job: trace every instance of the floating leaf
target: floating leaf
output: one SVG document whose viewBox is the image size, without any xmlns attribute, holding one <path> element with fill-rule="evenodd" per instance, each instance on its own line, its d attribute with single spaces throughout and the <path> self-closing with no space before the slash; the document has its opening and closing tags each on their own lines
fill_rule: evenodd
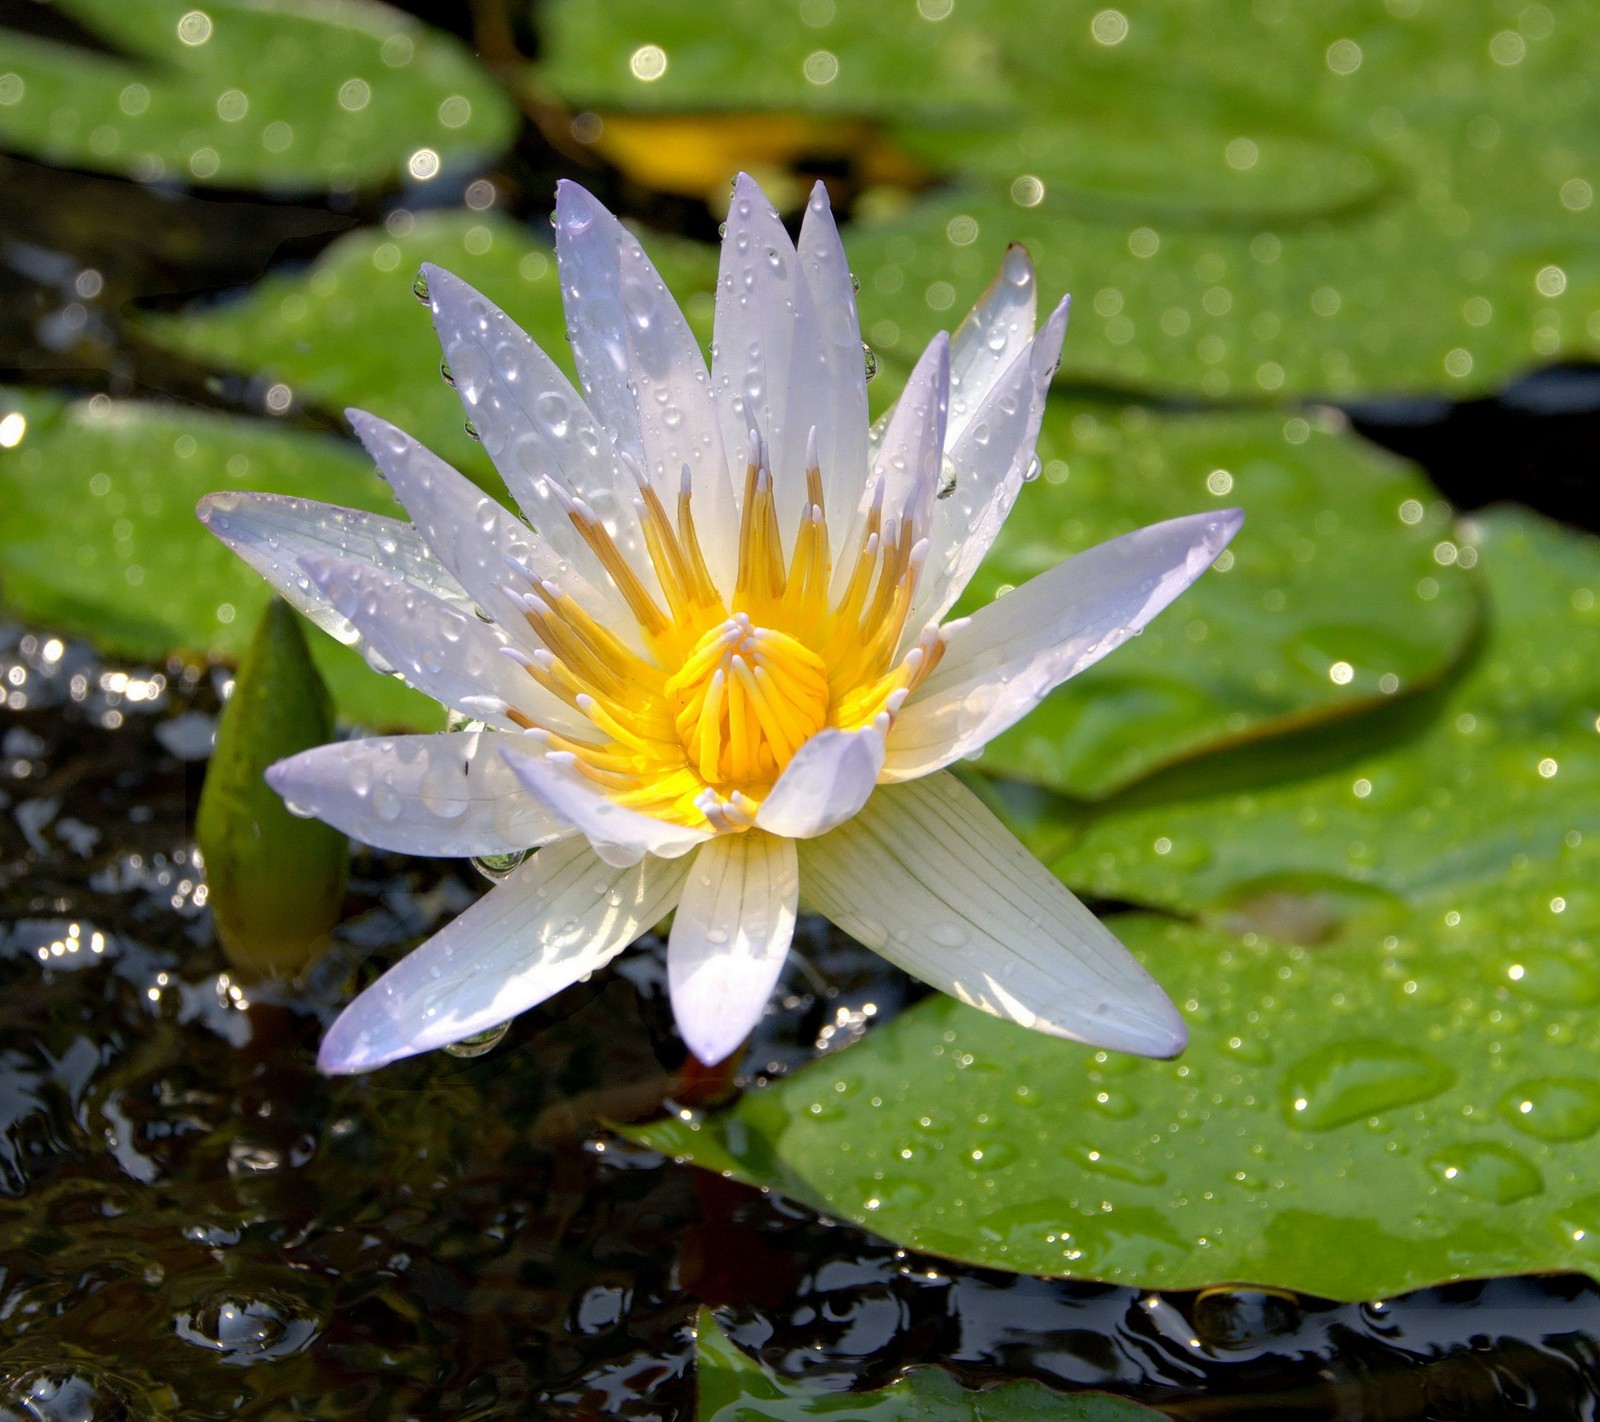
<svg viewBox="0 0 1600 1422">
<path fill-rule="evenodd" d="M 0 73 L 0 146 L 44 161 L 136 178 L 276 191 L 349 190 L 407 179 L 420 180 L 494 156 L 510 142 L 517 119 L 514 105 L 458 42 L 371 0 L 212 0 L 201 9 L 185 0 L 58 0 L 63 14 L 105 45 L 102 51 L 8 31 Z"/>
<path fill-rule="evenodd" d="M 1014 1271 L 1096 1278 L 1141 1288 L 1187 1289 L 1226 1281 L 1278 1286 L 1349 1300 L 1374 1298 L 1458 1277 L 1554 1270 L 1600 1271 L 1600 1078 L 1594 1004 L 1600 1000 L 1600 896 L 1592 888 L 1600 853 L 1588 845 L 1518 879 L 1452 895 L 1453 924 L 1438 899 L 1386 924 L 1391 931 L 1309 950 L 1133 914 L 1112 923 L 1185 1009 L 1192 1044 L 1177 1062 L 1151 1062 L 1067 1044 L 1010 1025 L 942 997 L 930 999 L 845 1051 L 812 1064 L 704 1122 L 671 1118 L 636 1133 L 656 1148 L 732 1172 L 914 1248 Z M 1569 894 L 1565 916 L 1549 911 L 1552 886 Z"/>
<path fill-rule="evenodd" d="M 1065 686 L 984 752 L 983 768 L 1085 797 L 1099 797 L 1169 761 L 1214 746 L 1337 715 L 1435 681 L 1461 656 L 1476 623 L 1476 596 L 1457 563 L 1461 556 L 1449 538 L 1449 514 L 1417 471 L 1343 432 L 1338 421 L 1251 413 L 1168 415 L 1055 400 L 1047 412 L 1039 444 L 1044 475 L 1026 488 L 964 600 L 963 612 L 1054 565 L 1066 553 L 1159 520 L 1212 507 L 1243 506 L 1246 525 L 1217 566 L 1137 639 Z"/>
<path fill-rule="evenodd" d="M 786 1192 L 915 1247 L 1028 1272 L 1058 1272 L 1168 1289 L 1242 1280 L 1357 1300 L 1465 1275 L 1600 1268 L 1600 1074 L 1600 951 L 1600 755 L 1600 672 L 1594 664 L 1600 543 L 1515 512 L 1485 515 L 1476 545 L 1490 600 L 1485 636 L 1468 667 L 1439 691 L 1320 733 L 1268 741 L 1172 770 L 1096 807 L 1036 794 L 1009 802 L 1015 818 L 1067 881 L 1103 896 L 1199 915 L 1202 925 L 1127 914 L 1112 923 L 1185 1011 L 1192 1042 L 1177 1063 L 1147 1062 L 1058 1043 L 938 999 L 702 1125 L 680 1121 L 649 1127 L 651 1143 Z"/>
<path fill-rule="evenodd" d="M 310 659 L 300 620 L 280 599 L 272 599 L 240 664 L 234 687 L 220 718 L 196 817 L 196 841 L 204 860 L 208 898 L 219 939 L 230 964 L 248 974 L 294 975 L 325 951 L 330 931 L 339 919 L 349 861 L 349 837 L 328 825 L 292 815 L 262 777 L 273 762 L 333 740 L 333 714 L 328 692 Z"/>
<path fill-rule="evenodd" d="M 730 0 L 687 7 L 651 0 L 594 8 L 563 0 L 543 8 L 542 78 L 575 103 L 640 111 L 794 107 L 882 118 L 902 152 L 950 179 L 923 200 L 869 193 L 849 239 L 873 346 L 907 363 L 984 271 L 992 244 L 1018 238 L 1032 247 L 1044 291 L 1073 290 L 1080 300 L 1063 367 L 1071 376 L 1117 386 L 1264 399 L 1440 392 L 1457 397 L 1489 391 L 1528 366 L 1600 352 L 1600 210 L 1592 165 L 1600 112 L 1592 83 L 1597 29 L 1589 0 L 1525 8 L 1514 18 L 1488 0 L 1449 7 L 1353 0 L 1311 7 L 1211 3 L 1122 10 L 1095 0 L 935 0 L 884 7 L 846 0 L 760 15 L 761 49 L 778 60 L 752 69 L 739 29 L 755 22 Z"/>
<path fill-rule="evenodd" d="M 949 1374 L 935 1367 L 916 1367 L 883 1389 L 868 1393 L 823 1391 L 812 1383 L 793 1382 L 767 1371 L 732 1343 L 709 1310 L 702 1307 L 697 1324 L 698 1422 L 794 1422 L 813 1417 L 845 1417 L 851 1422 L 1063 1422 L 1157 1422 L 1161 1415 L 1136 1403 L 1098 1393 L 1066 1395 L 1031 1381 L 1015 1381 L 979 1391 L 964 1390 Z"/>
<path fill-rule="evenodd" d="M 947 25 L 931 25 L 918 18 L 910 0 L 886 9 L 862 3 L 821 4 L 778 11 L 725 2 L 687 7 L 660 0 L 613 0 L 601 11 L 578 0 L 557 0 L 537 10 L 543 43 L 541 73 L 566 99 L 586 107 L 678 112 L 694 109 L 800 111 L 889 115 L 906 110 L 933 113 L 958 104 L 1001 112 L 1007 89 L 1002 56 L 986 7 L 944 6 Z"/>
<path fill-rule="evenodd" d="M 1483 644 L 1457 682 L 1397 717 L 1279 744 L 1269 743 L 1169 773 L 1096 810 L 1062 801 L 1039 808 L 1031 831 L 1061 850 L 1053 866 L 1069 882 L 1108 897 L 1186 912 L 1213 912 L 1245 924 L 1247 904 L 1260 895 L 1283 902 L 1285 875 L 1411 899 L 1493 882 L 1530 862 L 1551 863 L 1569 843 L 1600 833 L 1600 674 L 1592 650 L 1600 641 L 1600 543 L 1525 515 L 1496 510 L 1476 523 L 1477 542 L 1447 545 L 1477 551 L 1491 606 Z"/>
<path fill-rule="evenodd" d="M 266 583 L 201 527 L 193 511 L 200 496 L 219 489 L 281 492 L 397 515 L 400 510 L 363 455 L 335 440 L 247 420 L 101 396 L 71 404 L 53 396 L 2 391 L 0 405 L 7 412 L 0 458 L 0 596 L 11 613 L 89 637 L 123 655 L 159 659 L 174 650 L 237 659 L 270 597 Z M 443 715 L 432 701 L 369 669 L 356 653 L 318 632 L 312 638 L 313 656 L 343 715 L 370 726 L 437 728 Z"/>
<path fill-rule="evenodd" d="M 266 278 L 238 301 L 144 321 L 146 335 L 164 347 L 201 362 L 284 382 L 299 401 L 334 413 L 355 405 L 394 422 L 491 489 L 498 488 L 488 456 L 464 434 L 462 402 L 441 376 L 439 345 L 426 310 L 412 292 L 421 263 L 434 262 L 474 285 L 522 325 L 549 355 L 573 374 L 553 250 L 549 241 L 500 216 L 454 211 L 419 215 L 402 236 L 371 228 L 349 233 L 329 246 L 309 270 Z M 717 256 L 708 246 L 652 236 L 650 254 L 704 340 L 709 336 Z"/>
</svg>

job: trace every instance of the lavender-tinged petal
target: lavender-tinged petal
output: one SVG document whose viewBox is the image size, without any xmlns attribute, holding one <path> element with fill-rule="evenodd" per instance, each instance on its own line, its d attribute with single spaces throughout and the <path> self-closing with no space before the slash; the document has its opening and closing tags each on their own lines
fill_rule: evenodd
<svg viewBox="0 0 1600 1422">
<path fill-rule="evenodd" d="M 857 939 L 913 975 L 968 1004 L 1046 1034 L 1143 1055 L 1169 1057 L 1181 1051 L 1187 1038 L 1184 1023 L 1161 988 L 1101 923 L 954 777 L 942 773 L 911 784 L 880 788 L 862 813 L 826 837 L 797 843 L 806 902 Z"/>
<path fill-rule="evenodd" d="M 567 584 L 594 616 L 619 629 L 632 625 L 627 608 L 566 514 L 572 498 L 584 500 L 650 588 L 655 580 L 633 505 L 637 485 L 621 466 L 611 440 L 565 375 L 514 321 L 465 282 L 432 264 L 423 266 L 436 328 L 458 393 L 480 439 L 524 515 L 569 567 L 582 570 L 583 591 L 576 586 L 574 573 L 552 575 Z"/>
<path fill-rule="evenodd" d="M 517 723 L 505 713 L 511 707 L 550 727 L 586 729 L 589 723 L 543 689 L 499 649 L 510 644 L 502 630 L 371 565 L 347 559 L 308 557 L 301 564 L 335 609 L 352 624 L 377 654 L 412 686 L 457 711 L 507 731 Z"/>
<path fill-rule="evenodd" d="M 803 366 L 790 394 L 792 425 L 803 434 L 807 425 L 816 427 L 819 459 L 833 554 L 837 561 L 869 467 L 867 439 L 868 413 L 864 350 L 850 268 L 832 216 L 825 187 L 819 181 L 812 190 L 796 247 L 799 266 L 810 296 L 820 365 L 814 373 Z"/>
<path fill-rule="evenodd" d="M 930 540 L 931 550 L 907 628 L 918 628 L 942 618 L 964 590 L 1012 510 L 1035 456 L 1037 439 L 1051 381 L 1065 333 L 1069 304 L 1064 298 L 1033 341 L 1026 345 L 995 383 L 959 433 L 948 435 L 944 477 L 955 480 L 948 494 L 935 502 Z"/>
<path fill-rule="evenodd" d="M 528 650 L 538 646 L 520 607 L 508 593 L 509 562 L 522 566 L 536 577 L 555 581 L 592 611 L 599 596 L 558 551 L 468 479 L 397 427 L 357 409 L 345 412 L 360 440 L 411 515 L 414 526 L 444 566 L 513 641 Z"/>
<path fill-rule="evenodd" d="M 884 734 L 874 725 L 853 732 L 826 728 L 802 744 L 762 803 L 754 820 L 758 828 L 788 838 L 808 838 L 825 833 L 859 812 L 875 786 L 884 761 Z"/>
<path fill-rule="evenodd" d="M 911 780 L 973 753 L 1032 709 L 1052 688 L 1104 656 L 1144 626 L 1205 571 L 1242 524 L 1242 512 L 1227 510 L 1175 519 L 1141 529 L 1077 554 L 991 603 L 949 631 L 942 661 L 900 711 L 889 733 L 884 779 Z"/>
<path fill-rule="evenodd" d="M 500 884 L 360 994 L 332 1025 L 319 1050 L 318 1067 L 331 1074 L 361 1072 L 483 1032 L 540 1003 L 608 962 L 670 910 L 682 887 L 685 866 L 653 859 L 623 870 L 603 865 L 581 839 L 574 838 L 544 848 Z"/>
<path fill-rule="evenodd" d="M 669 940 L 667 965 L 670 996 L 679 1030 L 695 1058 L 712 1066 L 734 1053 L 760 1020 L 786 958 L 794 930 L 798 895 L 797 859 L 793 841 L 751 831 L 710 840 L 696 852 L 680 897 Z"/>
<path fill-rule="evenodd" d="M 637 240 L 590 194 L 569 180 L 559 183 L 555 216 L 557 256 L 574 355 L 591 410 L 610 433 L 618 449 L 635 458 L 668 508 L 676 502 L 683 468 L 691 470 L 696 525 L 709 566 L 720 587 L 731 590 L 736 569 L 737 509 L 704 358 L 681 312 Z"/>
<path fill-rule="evenodd" d="M 790 545 L 807 502 L 804 467 L 808 432 L 818 421 L 820 406 L 806 397 L 822 373 L 823 361 L 810 295 L 794 245 L 770 201 L 747 174 L 736 177 L 720 254 L 713 339 L 712 385 L 736 496 L 744 485 L 748 437 L 752 427 L 768 444 L 781 534 Z"/>
<path fill-rule="evenodd" d="M 486 731 L 360 739 L 317 747 L 276 763 L 265 772 L 267 781 L 293 811 L 322 820 L 368 845 L 394 852 L 445 857 L 507 854 L 534 847 L 571 833 L 515 777 L 500 754 L 500 747 L 524 739 L 520 734 Z"/>
<path fill-rule="evenodd" d="M 464 611 L 472 608 L 471 598 L 435 556 L 408 522 L 384 516 L 295 497 L 256 493 L 216 492 L 201 498 L 196 509 L 199 520 L 313 623 L 348 646 L 361 640 L 356 628 L 336 610 L 301 566 L 302 557 L 356 558 L 370 563 Z"/>
</svg>

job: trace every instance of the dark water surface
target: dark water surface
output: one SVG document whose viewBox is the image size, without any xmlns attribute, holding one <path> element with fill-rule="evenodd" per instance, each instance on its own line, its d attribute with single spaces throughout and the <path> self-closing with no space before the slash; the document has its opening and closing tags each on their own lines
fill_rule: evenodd
<svg viewBox="0 0 1600 1422">
<path fill-rule="evenodd" d="M 856 1230 L 626 1145 L 599 1123 L 640 1118 L 716 1087 L 684 1078 L 656 941 L 518 1021 L 497 1049 L 471 1061 L 438 1054 L 359 1079 L 325 1080 L 311 1064 L 318 1035 L 352 989 L 471 901 L 483 885 L 466 866 L 361 854 L 335 952 L 299 992 L 234 983 L 214 943 L 192 852 L 192 816 L 223 675 L 195 667 L 121 667 L 44 628 L 0 627 L 0 1418 L 335 1418 L 693 1417 L 692 1319 L 701 1300 L 720 1308 L 735 1338 L 777 1370 L 844 1388 L 883 1384 L 909 1363 L 941 1359 L 974 1385 L 1016 1376 L 1131 1395 L 1183 1418 L 1590 1418 L 1600 1415 L 1600 1287 L 1577 1275 L 1463 1284 L 1355 1306 L 1242 1289 L 1159 1296 L 1109 1286 L 1020 1278 L 908 1254 Z M 397 197 L 355 210 L 157 191 L 0 158 L 0 378 L 259 412 L 260 391 L 142 349 L 122 329 L 126 304 L 218 292 L 309 257 L 354 221 L 375 220 Z M 1399 402 L 1352 411 L 1360 430 L 1421 461 L 1463 507 L 1511 496 L 1593 528 L 1592 470 L 1600 445 L 1600 375 L 1571 370 L 1541 373 L 1499 399 L 1458 408 Z M 920 989 L 819 922 L 804 922 L 782 990 L 748 1058 L 760 1075 L 793 1067 L 893 1014 Z M 556 175 L 572 168 L 530 133 L 495 176 L 503 207 L 541 223 Z M 711 216 L 593 172 L 584 178 L 622 210 L 707 237 Z M 31 0 L 0 0 L 0 20 L 50 21 Z M 86 299 L 77 279 L 89 267 L 103 283 Z M 467 7 L 434 6 L 430 20 L 460 19 Z"/>
</svg>

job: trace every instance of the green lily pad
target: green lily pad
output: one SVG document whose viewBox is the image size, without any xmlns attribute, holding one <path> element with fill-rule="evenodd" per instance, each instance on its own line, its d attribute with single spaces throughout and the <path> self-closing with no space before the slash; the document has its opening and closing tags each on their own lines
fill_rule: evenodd
<svg viewBox="0 0 1600 1422">
<path fill-rule="evenodd" d="M 335 440 L 247 420 L 100 396 L 84 402 L 10 390 L 0 392 L 5 443 L 0 449 L 0 598 L 10 613 L 90 638 L 122 656 L 159 659 L 174 651 L 233 660 L 242 655 L 269 599 L 268 585 L 200 525 L 193 511 L 201 495 L 220 489 L 285 493 L 397 515 L 398 506 L 363 454 Z M 359 655 L 320 632 L 307 633 L 314 659 L 344 716 L 371 727 L 439 729 L 444 717 L 436 703 L 369 668 Z"/>
<path fill-rule="evenodd" d="M 729 3 L 689 7 L 658 0 L 612 0 L 603 12 L 578 0 L 555 0 L 536 11 L 542 42 L 541 75 L 569 101 L 586 107 L 670 111 L 801 111 L 889 115 L 906 110 L 933 113 L 954 104 L 994 109 L 1009 97 L 1000 46 L 984 8 L 939 4 L 948 18 L 943 26 L 921 22 L 909 0 L 894 7 L 898 14 L 862 3 L 837 5 L 820 0 L 780 11 Z"/>
<path fill-rule="evenodd" d="M 572 0 L 543 7 L 542 79 L 575 103 L 636 109 L 807 108 L 882 118 L 893 143 L 950 181 L 923 199 L 868 193 L 848 242 L 862 286 L 868 338 L 880 354 L 906 363 L 986 275 L 995 243 L 1027 241 L 1046 293 L 1072 289 L 1080 299 L 1063 366 L 1069 376 L 1119 387 L 1261 399 L 1487 392 L 1528 367 L 1600 352 L 1600 176 L 1590 163 L 1600 125 L 1593 85 L 1595 14 L 1589 0 L 1559 0 L 1510 14 L 1488 0 L 1449 7 L 1356 0 L 1313 7 L 1213 3 L 1124 10 L 1091 0 L 1063 5 L 992 0 L 906 0 L 897 21 L 862 0 L 821 0 L 761 17 L 762 52 L 781 59 L 752 66 L 737 4 L 722 0 L 690 8 L 638 0 L 599 13 Z"/>
<path fill-rule="evenodd" d="M 498 215 L 451 211 L 421 214 L 400 234 L 369 228 L 339 238 L 305 271 L 268 277 L 240 300 L 191 310 L 179 316 L 144 317 L 140 326 L 148 340 L 204 364 L 284 382 L 298 401 L 334 413 L 355 405 L 394 422 L 493 491 L 504 492 L 485 453 L 465 434 L 462 404 L 440 375 L 440 350 L 427 312 L 412 292 L 421 263 L 434 262 L 475 286 L 516 320 L 572 376 L 553 247 L 548 239 Z M 713 249 L 689 241 L 650 237 L 651 256 L 702 339 L 709 339 L 717 258 Z"/>
<path fill-rule="evenodd" d="M 732 1173 L 915 1248 L 1019 1272 L 1081 1276 L 1144 1288 L 1187 1289 L 1227 1281 L 1284 1287 L 1347 1300 L 1374 1298 L 1460 1277 L 1565 1269 L 1599 1273 L 1600 1039 L 1592 1005 L 1600 999 L 1600 896 L 1592 890 L 1600 847 L 1594 840 L 1516 878 L 1419 904 L 1370 935 L 1311 949 L 1136 914 L 1112 923 L 1184 1008 L 1192 1043 L 1178 1062 L 1151 1062 L 1076 1046 L 1025 1031 L 942 997 L 926 1001 L 846 1051 L 819 1061 L 707 1120 L 669 1119 L 638 1132 L 653 1147 Z M 1563 914 L 1549 908 L 1554 888 L 1568 896 Z"/>
<path fill-rule="evenodd" d="M 1458 680 L 1395 716 L 1254 748 L 1172 771 L 1097 809 L 1058 800 L 1021 809 L 1021 826 L 1069 883 L 1109 897 L 1178 911 L 1220 914 L 1244 924 L 1252 900 L 1294 898 L 1306 882 L 1411 900 L 1495 881 L 1529 863 L 1550 863 L 1571 840 L 1600 834 L 1600 671 L 1591 650 L 1600 643 L 1600 542 L 1506 509 L 1490 512 L 1474 523 L 1478 568 L 1489 594 L 1485 640 Z"/>
<path fill-rule="evenodd" d="M 939 999 L 709 1120 L 649 1126 L 650 1143 L 782 1191 L 909 1245 L 986 1264 L 1170 1289 L 1241 1280 L 1357 1300 L 1462 1276 L 1599 1267 L 1600 1033 L 1600 891 L 1600 672 L 1594 664 L 1600 543 L 1518 512 L 1493 511 L 1477 525 L 1475 546 L 1490 605 L 1485 633 L 1469 664 L 1438 690 L 1319 731 L 1269 740 L 1175 768 L 1097 806 L 1033 791 L 994 792 L 1066 881 L 1100 895 L 1194 915 L 1199 923 L 1124 914 L 1112 923 L 1185 1011 L 1192 1043 L 1176 1063 L 1148 1062 L 1059 1043 Z"/>
<path fill-rule="evenodd" d="M 59 0 L 58 9 L 106 45 L 108 53 L 8 31 L 0 73 L 0 146 L 41 160 L 136 178 L 273 191 L 354 190 L 402 180 L 423 181 L 496 155 L 510 142 L 517 122 L 515 106 L 458 42 L 371 0 L 345 0 L 337 7 L 306 0 L 210 0 L 201 8 L 185 0 Z"/>
<path fill-rule="evenodd" d="M 1161 1415 L 1136 1403 L 1098 1393 L 1066 1395 L 1031 1381 L 1015 1381 L 979 1391 L 964 1390 L 949 1374 L 935 1367 L 917 1367 L 885 1388 L 866 1393 L 821 1391 L 813 1384 L 792 1382 L 767 1371 L 733 1344 L 710 1311 L 702 1307 L 697 1323 L 698 1422 L 794 1422 L 813 1417 L 848 1417 L 851 1422 L 1157 1422 Z"/>
<path fill-rule="evenodd" d="M 1046 413 L 1039 445 L 1043 476 L 1027 486 L 958 610 L 967 612 L 1081 548 L 1144 524 L 1214 506 L 1243 506 L 1245 527 L 1216 565 L 1140 637 L 1055 692 L 1025 720 L 985 749 L 983 768 L 1086 798 L 1101 797 L 1162 765 L 1211 747 L 1337 716 L 1434 682 L 1461 657 L 1477 623 L 1477 598 L 1450 532 L 1450 514 L 1416 470 L 1344 432 L 1338 419 L 1247 413 L 1168 415 L 1055 400 Z"/>
</svg>

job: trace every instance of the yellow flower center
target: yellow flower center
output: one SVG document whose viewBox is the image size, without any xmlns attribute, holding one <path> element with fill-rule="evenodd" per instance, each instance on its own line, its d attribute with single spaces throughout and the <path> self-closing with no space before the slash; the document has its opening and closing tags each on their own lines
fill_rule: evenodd
<svg viewBox="0 0 1600 1422">
<path fill-rule="evenodd" d="M 710 787 L 731 786 L 742 790 L 774 782 L 802 744 L 827 724 L 831 696 L 824 662 L 814 651 L 782 631 L 754 626 L 748 614 L 740 612 L 702 636 L 680 670 L 665 681 L 665 692 L 676 709 L 675 726 L 689 763 Z"/>
<path fill-rule="evenodd" d="M 877 503 L 864 515 L 849 576 L 836 593 L 819 469 L 808 460 L 807 503 L 791 556 L 785 561 L 765 449 L 754 451 L 747 470 L 735 588 L 726 600 L 709 575 L 696 534 L 687 483 L 679 494 L 676 525 L 647 481 L 638 477 L 644 537 L 665 608 L 623 556 L 600 520 L 582 502 L 570 501 L 567 513 L 637 621 L 646 653 L 635 652 L 552 582 L 534 584 L 526 618 L 545 650 L 526 664 L 530 677 L 585 716 L 595 732 L 581 737 L 556 731 L 513 709 L 516 722 L 544 732 L 552 748 L 572 755 L 578 768 L 621 805 L 693 828 L 744 830 L 799 746 L 824 728 L 859 729 L 894 711 L 938 661 L 943 644 L 930 628 L 907 653 L 900 646 L 922 559 L 909 515 L 886 529 Z"/>
</svg>

